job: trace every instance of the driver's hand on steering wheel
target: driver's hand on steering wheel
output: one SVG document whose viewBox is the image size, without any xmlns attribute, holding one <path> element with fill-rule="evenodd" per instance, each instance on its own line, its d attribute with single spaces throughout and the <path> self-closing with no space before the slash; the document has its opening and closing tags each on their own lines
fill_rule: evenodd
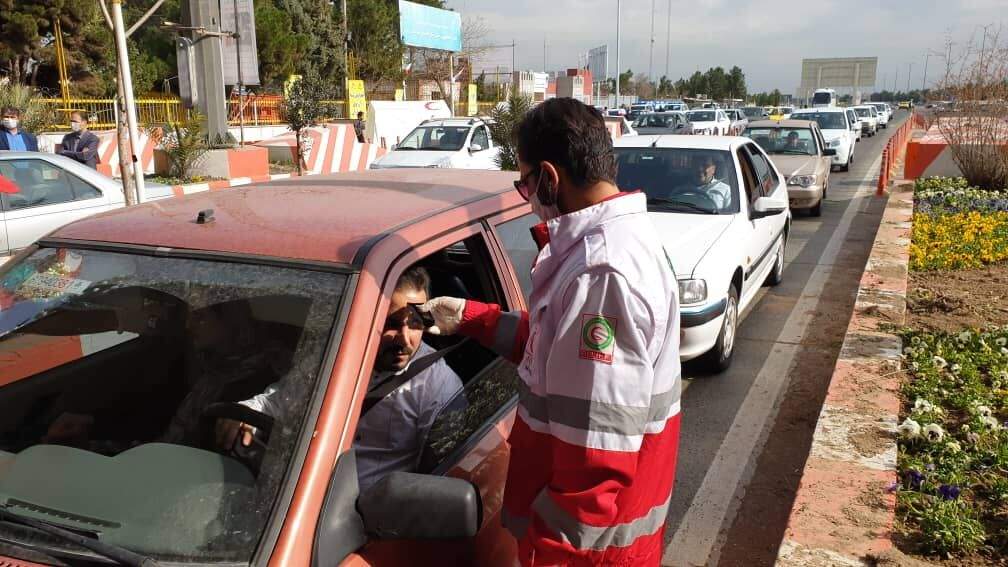
<svg viewBox="0 0 1008 567">
<path fill-rule="evenodd" d="M 240 435 L 240 442 L 242 446 L 247 447 L 251 446 L 254 437 L 255 431 L 254 427 L 245 423 L 230 419 L 222 418 L 217 420 L 215 431 L 215 445 L 221 449 L 226 450 L 234 446 L 236 438 Z"/>
</svg>

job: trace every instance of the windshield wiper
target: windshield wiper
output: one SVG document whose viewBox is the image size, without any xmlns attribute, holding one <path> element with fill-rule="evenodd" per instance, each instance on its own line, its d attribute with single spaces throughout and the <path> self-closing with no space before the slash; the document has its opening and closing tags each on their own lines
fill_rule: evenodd
<svg viewBox="0 0 1008 567">
<path fill-rule="evenodd" d="M 720 214 L 716 209 L 710 209 L 688 202 L 674 199 L 664 198 L 649 198 L 647 201 L 647 205 L 652 206 L 676 208 L 684 208 L 691 211 L 700 212 L 706 214 Z"/>
<path fill-rule="evenodd" d="M 99 541 L 47 523 L 9 511 L 5 506 L 0 506 L 0 520 L 21 524 L 45 533 L 76 544 L 102 556 L 124 565 L 135 567 L 158 567 L 159 563 L 151 558 L 134 552 L 119 546 Z"/>
</svg>

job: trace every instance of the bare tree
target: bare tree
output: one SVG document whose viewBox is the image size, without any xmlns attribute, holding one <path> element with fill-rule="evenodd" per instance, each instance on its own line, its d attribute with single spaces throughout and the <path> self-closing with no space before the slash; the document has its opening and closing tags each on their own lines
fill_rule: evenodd
<svg viewBox="0 0 1008 567">
<path fill-rule="evenodd" d="M 988 25 L 982 28 L 959 50 L 954 52 L 951 40 L 946 41 L 946 72 L 938 89 L 953 102 L 950 108 L 935 114 L 935 122 L 948 144 L 952 157 L 970 184 L 992 190 L 1008 190 L 1008 151 L 1004 148 L 1008 139 L 1008 44 L 1002 38 L 1001 26 Z"/>
<path fill-rule="evenodd" d="M 454 113 L 455 105 L 455 93 L 452 88 L 454 75 L 458 76 L 467 66 L 471 70 L 474 60 L 483 55 L 491 48 L 487 40 L 489 33 L 489 26 L 484 19 L 477 17 L 465 17 L 462 24 L 462 51 L 452 54 L 443 51 L 423 49 L 414 52 L 421 67 L 416 73 L 417 79 L 433 80 L 439 92 Z"/>
</svg>

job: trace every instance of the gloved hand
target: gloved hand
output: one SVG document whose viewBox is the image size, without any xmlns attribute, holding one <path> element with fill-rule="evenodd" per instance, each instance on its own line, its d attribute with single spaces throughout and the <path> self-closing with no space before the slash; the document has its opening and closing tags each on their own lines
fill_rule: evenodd
<svg viewBox="0 0 1008 567">
<path fill-rule="evenodd" d="M 418 307 L 421 312 L 430 314 L 434 321 L 433 325 L 426 330 L 429 334 L 438 335 L 452 335 L 456 333 L 461 322 L 467 300 L 451 297 L 437 297 Z"/>
</svg>

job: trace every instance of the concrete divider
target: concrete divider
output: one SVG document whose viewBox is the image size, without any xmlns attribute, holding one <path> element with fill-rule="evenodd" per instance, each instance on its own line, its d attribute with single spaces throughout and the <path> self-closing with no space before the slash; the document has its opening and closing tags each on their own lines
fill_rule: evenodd
<svg viewBox="0 0 1008 567">
<path fill-rule="evenodd" d="M 895 495 L 887 491 L 888 484 L 896 480 L 896 429 L 899 412 L 899 369 L 901 349 L 901 338 L 880 329 L 882 323 L 902 324 L 905 318 L 913 189 L 898 185 L 891 193 L 869 258 L 861 280 L 853 312 L 817 424 L 811 447 L 778 556 L 777 565 L 782 567 L 855 566 L 868 565 L 867 556 L 890 549 L 895 510 Z"/>
</svg>

